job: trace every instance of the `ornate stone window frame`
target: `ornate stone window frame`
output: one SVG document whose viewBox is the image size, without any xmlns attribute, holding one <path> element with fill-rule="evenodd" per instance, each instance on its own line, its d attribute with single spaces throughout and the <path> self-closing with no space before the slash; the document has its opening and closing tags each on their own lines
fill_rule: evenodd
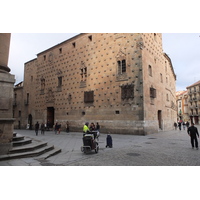
<svg viewBox="0 0 200 200">
<path fill-rule="evenodd" d="M 126 53 L 125 53 L 120 49 L 117 55 L 116 56 L 116 69 L 117 67 L 116 72 L 117 72 L 116 77 L 117 81 L 123 81 L 128 79 L 127 72 L 127 64 L 126 57 Z"/>
</svg>

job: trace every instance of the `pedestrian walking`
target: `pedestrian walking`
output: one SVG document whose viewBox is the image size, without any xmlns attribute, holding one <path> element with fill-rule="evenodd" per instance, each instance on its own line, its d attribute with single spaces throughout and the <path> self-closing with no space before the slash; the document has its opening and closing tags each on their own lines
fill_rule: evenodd
<svg viewBox="0 0 200 200">
<path fill-rule="evenodd" d="M 181 126 L 182 124 L 179 120 L 178 124 L 179 130 L 181 130 Z"/>
<path fill-rule="evenodd" d="M 41 125 L 41 134 L 44 135 L 45 131 L 45 126 L 43 122 Z"/>
<path fill-rule="evenodd" d="M 177 123 L 175 121 L 174 124 L 175 130 L 177 130 Z"/>
<path fill-rule="evenodd" d="M 61 128 L 61 123 L 59 123 L 58 126 L 58 134 L 60 134 Z"/>
<path fill-rule="evenodd" d="M 185 130 L 186 124 L 187 123 L 183 122 L 183 130 Z"/>
<path fill-rule="evenodd" d="M 188 129 L 190 124 L 187 120 L 186 125 L 187 129 Z"/>
<path fill-rule="evenodd" d="M 194 143 L 195 141 L 195 146 L 197 150 L 198 148 L 198 144 L 197 135 L 199 139 L 199 135 L 198 130 L 194 125 L 194 123 L 192 123 L 190 127 L 189 127 L 187 131 L 189 135 L 190 135 L 192 148 L 194 149 Z"/>
<path fill-rule="evenodd" d="M 50 125 L 50 123 L 48 119 L 47 121 L 47 125 L 46 123 L 47 127 L 47 131 L 49 131 Z"/>
<path fill-rule="evenodd" d="M 38 135 L 39 125 L 38 121 L 35 125 L 35 129 L 36 137 Z"/>
<path fill-rule="evenodd" d="M 57 122 L 56 123 L 54 127 L 55 133 L 56 135 L 58 132 L 58 130 L 59 126 Z"/>
</svg>

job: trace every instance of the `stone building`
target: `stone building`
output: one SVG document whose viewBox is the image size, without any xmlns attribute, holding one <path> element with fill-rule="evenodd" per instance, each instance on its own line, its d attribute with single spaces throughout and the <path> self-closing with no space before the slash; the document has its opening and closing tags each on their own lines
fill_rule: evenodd
<svg viewBox="0 0 200 200">
<path fill-rule="evenodd" d="M 196 124 L 199 124 L 200 108 L 200 81 L 197 82 L 187 87 L 187 91 L 189 100 L 188 105 L 189 103 L 189 113 L 190 121 Z"/>
<path fill-rule="evenodd" d="M 164 130 L 169 130 L 173 128 L 173 124 L 177 117 L 176 106 L 176 97 L 175 84 L 176 78 L 170 58 L 163 52 L 162 43 L 162 34 L 156 33 L 84 33 L 74 37 L 37 54 L 37 58 L 25 63 L 24 72 L 23 97 L 23 105 L 21 109 L 21 119 L 20 124 L 24 127 L 29 123 L 30 127 L 38 121 L 40 123 L 49 121 L 51 127 L 57 122 L 61 123 L 64 129 L 67 120 L 70 125 L 70 130 L 75 131 L 81 131 L 83 125 L 86 121 L 95 123 L 99 122 L 102 132 L 108 133 L 135 134 L 139 134 L 143 135 Z"/>
<path fill-rule="evenodd" d="M 178 91 L 180 92 L 176 92 L 177 109 L 177 121 L 183 121 L 185 122 L 190 121 L 188 110 L 188 95 L 187 91 Z"/>
</svg>

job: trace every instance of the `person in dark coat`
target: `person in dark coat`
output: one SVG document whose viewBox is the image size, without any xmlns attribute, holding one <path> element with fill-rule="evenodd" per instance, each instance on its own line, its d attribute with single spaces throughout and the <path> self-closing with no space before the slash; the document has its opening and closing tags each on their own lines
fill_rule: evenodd
<svg viewBox="0 0 200 200">
<path fill-rule="evenodd" d="M 174 124 L 175 130 L 177 130 L 177 123 L 175 121 Z"/>
<path fill-rule="evenodd" d="M 180 120 L 178 123 L 179 130 L 181 130 L 181 126 L 182 124 Z"/>
<path fill-rule="evenodd" d="M 194 143 L 195 141 L 195 146 L 197 150 L 198 148 L 198 144 L 197 135 L 199 139 L 199 135 L 198 130 L 194 125 L 194 123 L 192 123 L 190 127 L 189 127 L 187 131 L 191 138 L 191 144 L 193 149 L 194 147 Z"/>
<path fill-rule="evenodd" d="M 108 134 L 106 140 L 106 149 L 107 147 L 112 148 L 113 146 L 112 139 L 111 135 Z"/>
<path fill-rule="evenodd" d="M 96 124 L 96 130 L 99 131 L 100 131 L 100 126 L 98 122 Z"/>
<path fill-rule="evenodd" d="M 38 135 L 39 125 L 38 121 L 35 125 L 35 129 L 36 137 Z"/>
<path fill-rule="evenodd" d="M 187 129 L 188 129 L 190 124 L 187 120 L 186 125 Z"/>
<path fill-rule="evenodd" d="M 41 134 L 44 135 L 45 131 L 45 126 L 43 122 L 41 125 Z"/>
</svg>

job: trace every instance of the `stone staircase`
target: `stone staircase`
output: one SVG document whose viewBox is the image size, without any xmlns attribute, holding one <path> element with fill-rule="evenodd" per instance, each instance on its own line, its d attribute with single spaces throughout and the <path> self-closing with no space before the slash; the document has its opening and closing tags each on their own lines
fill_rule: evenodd
<svg viewBox="0 0 200 200">
<path fill-rule="evenodd" d="M 44 155 L 43 158 L 46 159 L 51 156 L 55 155 L 61 152 L 61 149 L 53 147 L 55 146 L 53 145 L 48 145 L 47 142 L 44 142 L 36 140 L 26 138 L 23 136 L 19 134 L 15 133 L 13 133 L 13 140 L 12 144 L 13 148 L 10 150 L 9 150 L 8 154 L 4 155 L 0 155 L 0 161 L 4 160 L 21 158 L 32 157 L 43 155 Z"/>
</svg>

